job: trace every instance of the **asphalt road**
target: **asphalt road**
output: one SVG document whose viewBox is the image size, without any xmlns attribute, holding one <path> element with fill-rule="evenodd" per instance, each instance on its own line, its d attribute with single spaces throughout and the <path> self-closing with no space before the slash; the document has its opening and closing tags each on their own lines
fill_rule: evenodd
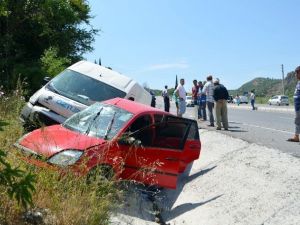
<svg viewBox="0 0 300 225">
<path fill-rule="evenodd" d="M 281 150 L 299 158 L 300 156 L 300 144 L 287 142 L 286 140 L 294 135 L 294 113 L 284 111 L 288 107 L 276 106 L 272 106 L 269 108 L 283 109 L 283 111 L 266 111 L 259 110 L 251 111 L 249 105 L 249 110 L 244 107 L 240 109 L 228 107 L 229 131 L 218 131 L 227 135 L 241 139 L 251 143 L 259 144 L 264 146 Z M 185 116 L 192 119 L 194 114 L 194 107 L 188 107 Z M 208 122 L 199 122 L 199 127 L 210 130 L 215 130 L 215 128 L 207 127 Z M 157 108 L 163 108 L 162 99 L 158 97 L 157 102 Z M 175 114 L 175 107 L 173 102 L 171 105 L 171 112 Z"/>
</svg>

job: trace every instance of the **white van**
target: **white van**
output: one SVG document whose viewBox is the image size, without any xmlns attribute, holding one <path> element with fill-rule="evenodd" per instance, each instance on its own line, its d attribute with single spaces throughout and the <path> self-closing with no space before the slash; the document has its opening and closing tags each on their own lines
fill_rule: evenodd
<svg viewBox="0 0 300 225">
<path fill-rule="evenodd" d="M 145 89 L 132 79 L 117 72 L 93 63 L 85 61 L 79 61 L 68 68 L 52 79 L 32 96 L 22 110 L 20 118 L 26 128 L 28 126 L 36 127 L 36 123 L 41 122 L 46 125 L 50 125 L 64 122 L 69 117 L 73 114 L 80 111 L 93 103 L 117 97 L 120 97 L 133 100 L 147 105 L 151 105 L 151 95 Z"/>
</svg>

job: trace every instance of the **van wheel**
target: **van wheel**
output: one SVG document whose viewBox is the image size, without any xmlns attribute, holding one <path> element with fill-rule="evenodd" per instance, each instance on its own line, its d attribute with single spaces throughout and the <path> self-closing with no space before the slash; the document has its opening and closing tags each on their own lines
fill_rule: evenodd
<svg viewBox="0 0 300 225">
<path fill-rule="evenodd" d="M 97 166 L 90 170 L 90 171 L 87 176 L 87 181 L 88 183 L 95 182 L 107 182 L 112 180 L 114 176 L 114 172 L 112 167 L 110 165 L 106 165 L 105 164 Z"/>
</svg>

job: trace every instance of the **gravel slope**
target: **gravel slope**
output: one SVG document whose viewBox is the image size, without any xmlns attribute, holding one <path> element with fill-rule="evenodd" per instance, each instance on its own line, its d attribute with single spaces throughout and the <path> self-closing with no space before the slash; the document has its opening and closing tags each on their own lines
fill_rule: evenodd
<svg viewBox="0 0 300 225">
<path fill-rule="evenodd" d="M 251 225 L 263 224 L 268 225 L 293 225 L 300 224 L 300 159 L 279 151 L 243 141 L 214 131 L 201 130 L 202 151 L 200 159 L 194 162 L 181 177 L 176 190 L 164 190 L 155 196 L 154 201 L 145 196 L 144 192 L 136 186 L 131 187 L 123 207 L 112 217 L 112 224 L 156 224 L 155 219 L 162 224 L 166 223 L 177 225 L 181 224 L 196 225 L 236 225 L 240 224 Z M 300 149 L 300 145 L 295 142 L 295 148 Z"/>
</svg>

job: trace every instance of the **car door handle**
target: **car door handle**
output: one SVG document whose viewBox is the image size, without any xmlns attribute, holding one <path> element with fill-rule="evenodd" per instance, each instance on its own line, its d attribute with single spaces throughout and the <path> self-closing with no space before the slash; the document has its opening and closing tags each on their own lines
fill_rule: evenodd
<svg viewBox="0 0 300 225">
<path fill-rule="evenodd" d="M 179 161 L 179 159 L 178 158 L 168 157 L 164 159 L 167 159 L 165 160 L 172 161 Z"/>
</svg>

